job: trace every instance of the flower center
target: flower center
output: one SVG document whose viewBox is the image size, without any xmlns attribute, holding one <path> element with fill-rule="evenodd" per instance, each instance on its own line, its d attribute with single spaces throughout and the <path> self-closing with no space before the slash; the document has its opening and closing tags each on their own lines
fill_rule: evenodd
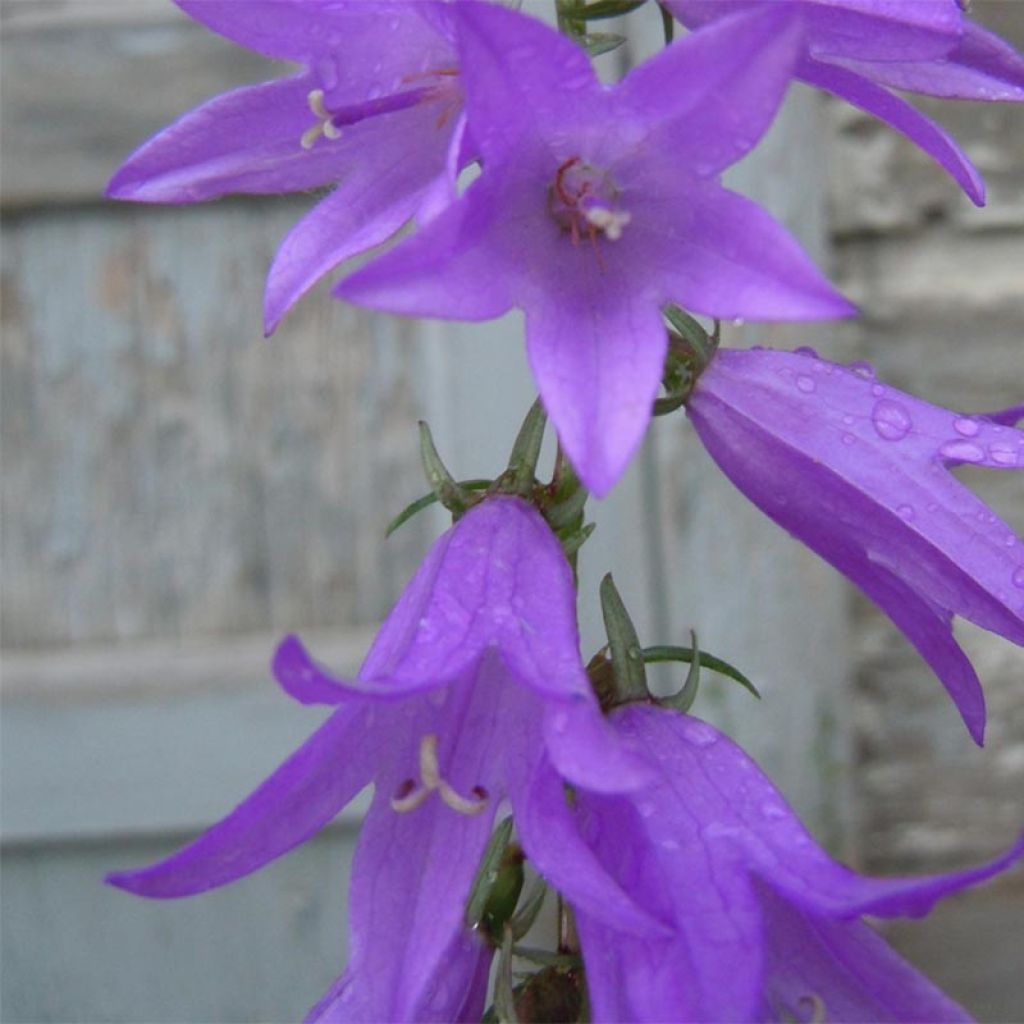
<svg viewBox="0 0 1024 1024">
<path fill-rule="evenodd" d="M 489 797 L 487 790 L 479 785 L 473 787 L 470 797 L 463 796 L 446 781 L 441 774 L 437 756 L 438 738 L 435 733 L 422 736 L 419 753 L 419 764 L 420 782 L 410 778 L 403 782 L 392 797 L 390 803 L 393 810 L 399 813 L 408 813 L 422 805 L 432 792 L 436 791 L 443 802 L 455 812 L 469 816 L 477 815 L 486 807 Z"/>
<path fill-rule="evenodd" d="M 609 241 L 616 241 L 621 237 L 624 227 L 630 223 L 631 214 L 618 205 L 619 192 L 609 175 L 599 168 L 585 162 L 577 155 L 561 163 L 548 192 L 549 212 L 564 232 L 569 234 L 575 246 L 585 236 L 597 250 L 598 235 L 602 235 Z"/>
<path fill-rule="evenodd" d="M 335 140 L 341 137 L 343 128 L 376 116 L 403 110 L 439 99 L 448 100 L 439 115 L 437 127 L 443 127 L 460 100 L 457 69 L 443 68 L 439 70 L 408 75 L 402 80 L 409 88 L 368 99 L 361 103 L 335 108 L 326 107 L 324 90 L 314 89 L 308 94 L 307 101 L 311 112 L 317 120 L 301 135 L 300 146 L 306 150 L 312 149 L 319 139 Z"/>
</svg>

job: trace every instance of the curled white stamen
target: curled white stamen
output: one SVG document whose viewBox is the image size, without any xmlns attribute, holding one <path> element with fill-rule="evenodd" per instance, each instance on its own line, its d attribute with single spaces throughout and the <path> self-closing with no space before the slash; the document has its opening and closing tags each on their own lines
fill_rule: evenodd
<svg viewBox="0 0 1024 1024">
<path fill-rule="evenodd" d="M 411 778 L 404 783 L 390 800 L 390 805 L 397 813 L 407 813 L 421 806 L 432 792 L 437 791 L 440 798 L 447 806 L 458 813 L 470 816 L 478 814 L 486 807 L 489 798 L 485 789 L 480 786 L 474 787 L 469 798 L 456 791 L 441 775 L 437 754 L 438 738 L 436 734 L 427 734 L 422 737 L 419 752 L 419 769 L 421 782 L 418 786 Z"/>
<path fill-rule="evenodd" d="M 310 110 L 317 119 L 316 123 L 310 126 L 302 135 L 300 141 L 301 147 L 306 150 L 310 150 L 321 136 L 331 140 L 335 140 L 341 137 L 342 132 L 332 121 L 333 115 L 327 109 L 324 102 L 324 92 L 320 89 L 315 89 L 310 91 L 307 97 L 307 102 Z"/>
<path fill-rule="evenodd" d="M 631 222 L 631 214 L 626 211 L 617 211 L 601 206 L 592 206 L 584 212 L 588 222 L 603 233 L 609 241 L 616 241 L 621 237 L 623 228 Z"/>
</svg>

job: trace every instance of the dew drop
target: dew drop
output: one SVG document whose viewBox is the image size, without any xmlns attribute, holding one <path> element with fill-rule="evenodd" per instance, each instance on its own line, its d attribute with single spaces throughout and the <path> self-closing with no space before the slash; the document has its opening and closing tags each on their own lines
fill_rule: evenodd
<svg viewBox="0 0 1024 1024">
<path fill-rule="evenodd" d="M 843 423 L 848 426 L 853 424 L 855 420 L 853 416 L 849 414 L 845 414 L 842 418 Z"/>
<path fill-rule="evenodd" d="M 1012 444 L 1008 442 L 995 442 L 989 446 L 989 455 L 993 462 L 1001 466 L 1015 466 L 1018 461 L 1018 456 Z"/>
<path fill-rule="evenodd" d="M 1024 565 L 1016 569 L 1012 575 L 1011 580 L 1014 586 L 1021 589 L 1024 589 Z"/>
<path fill-rule="evenodd" d="M 786 817 L 786 811 L 778 802 L 765 802 L 760 809 L 763 816 L 768 819 L 777 820 Z"/>
<path fill-rule="evenodd" d="M 897 512 L 900 517 L 906 521 L 912 521 L 915 517 L 915 511 L 912 505 L 906 504 L 902 504 L 897 507 Z"/>
<path fill-rule="evenodd" d="M 674 851 L 680 849 L 680 845 L 679 842 L 673 839 L 664 839 L 660 843 L 661 848 L 668 851 Z"/>
<path fill-rule="evenodd" d="M 849 364 L 849 369 L 856 375 L 866 380 L 873 380 L 876 375 L 875 369 L 869 362 L 858 361 Z"/>
<path fill-rule="evenodd" d="M 977 435 L 980 429 L 979 424 L 974 419 L 966 417 L 957 417 L 953 423 L 954 429 L 960 434 L 965 437 L 973 437 Z"/>
<path fill-rule="evenodd" d="M 855 443 L 856 439 L 853 434 L 848 433 L 844 433 L 841 439 L 844 444 L 849 446 Z"/>
<path fill-rule="evenodd" d="M 896 402 L 888 399 L 883 399 L 876 403 L 871 416 L 874 427 L 879 436 L 886 440 L 895 441 L 903 439 L 911 429 L 912 423 L 911 418 L 903 406 Z"/>
<path fill-rule="evenodd" d="M 816 385 L 813 379 L 809 376 L 805 374 L 798 374 L 796 378 L 796 385 L 799 390 L 804 393 L 811 393 L 815 391 Z"/>
<path fill-rule="evenodd" d="M 651 818 L 656 812 L 656 807 L 653 803 L 647 802 L 642 802 L 637 805 L 637 809 L 641 817 L 647 819 Z"/>
<path fill-rule="evenodd" d="M 978 445 L 969 441 L 953 441 L 943 444 L 939 450 L 940 454 L 947 459 L 970 463 L 976 463 L 984 460 L 984 453 Z"/>
<path fill-rule="evenodd" d="M 552 721 L 552 729 L 558 734 L 562 734 L 566 731 L 568 724 L 568 715 L 564 712 L 559 712 L 554 717 Z"/>
<path fill-rule="evenodd" d="M 880 397 L 885 394 L 885 389 L 882 385 L 878 384 L 874 384 L 871 389 L 872 394 L 876 397 Z"/>
<path fill-rule="evenodd" d="M 699 722 L 695 722 L 690 724 L 684 737 L 692 744 L 699 747 L 707 747 L 717 742 L 718 736 L 714 729 L 707 725 Z"/>
</svg>

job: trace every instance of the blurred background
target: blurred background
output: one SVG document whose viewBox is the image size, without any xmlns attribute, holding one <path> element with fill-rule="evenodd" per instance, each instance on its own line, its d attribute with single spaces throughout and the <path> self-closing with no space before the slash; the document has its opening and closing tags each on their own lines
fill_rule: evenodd
<svg viewBox="0 0 1024 1024">
<path fill-rule="evenodd" d="M 261 283 L 278 241 L 315 197 L 234 199 L 192 208 L 133 207 L 100 198 L 113 168 L 144 138 L 208 95 L 284 71 L 191 25 L 170 3 L 120 0 L 6 0 L 2 12 L 2 407 L 2 1005 L 2 1021 L 275 1021 L 298 1019 L 343 967 L 347 869 L 360 815 L 354 807 L 318 838 L 249 880 L 183 903 L 149 903 L 102 886 L 103 873 L 159 858 L 223 815 L 315 727 L 321 715 L 292 705 L 276 691 L 266 664 L 281 633 L 300 631 L 322 661 L 349 673 L 444 520 L 424 513 L 385 542 L 383 524 L 423 490 L 415 421 L 428 418 L 447 463 L 462 478 L 499 468 L 533 392 L 523 356 L 520 318 L 479 326 L 411 322 L 342 306 L 321 287 L 295 310 L 270 342 L 260 336 Z M 761 705 L 708 678 L 698 708 L 751 748 L 828 845 L 860 869 L 881 874 L 945 870 L 1001 852 L 1024 823 L 1024 651 L 972 628 L 961 632 L 991 702 L 988 747 L 974 749 L 942 688 L 901 636 L 835 574 L 747 505 L 711 466 L 680 414 L 660 420 L 624 482 L 594 513 L 600 527 L 582 555 L 581 613 L 585 655 L 600 645 L 596 582 L 612 568 L 646 643 L 683 643 L 694 626 L 704 646 L 751 674 L 766 697 Z M 1019 402 L 1024 392 L 1024 109 L 920 101 L 955 132 L 988 179 L 990 205 L 978 212 L 924 156 L 884 126 L 797 88 L 769 137 L 730 179 L 785 220 L 864 312 L 854 324 L 764 330 L 729 324 L 727 344 L 813 345 L 833 359 L 870 359 L 891 383 L 953 407 L 978 412 Z M 1020 873 L 949 902 L 927 920 L 890 927 L 889 938 L 982 1020 L 1024 1020 L 1024 876 Z M 963 478 L 1024 533 L 1020 474 L 981 472 Z M 659 46 L 659 19 L 650 11 L 630 19 L 631 45 L 602 60 L 609 76 Z M 1024 7 L 1017 2 L 975 2 L 972 15 L 1024 48 Z"/>
</svg>

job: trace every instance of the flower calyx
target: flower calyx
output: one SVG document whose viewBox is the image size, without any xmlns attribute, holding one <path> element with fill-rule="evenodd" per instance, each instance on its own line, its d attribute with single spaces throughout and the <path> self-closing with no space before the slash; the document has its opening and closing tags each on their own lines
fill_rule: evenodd
<svg viewBox="0 0 1024 1024">
<path fill-rule="evenodd" d="M 711 362 L 720 341 L 720 322 L 715 320 L 712 332 L 708 333 L 695 318 L 676 306 L 670 305 L 664 309 L 663 314 L 670 325 L 668 330 L 669 342 L 662 379 L 664 395 L 655 400 L 653 414 L 657 416 L 665 415 L 682 407 L 688 399 L 700 376 Z"/>
</svg>

